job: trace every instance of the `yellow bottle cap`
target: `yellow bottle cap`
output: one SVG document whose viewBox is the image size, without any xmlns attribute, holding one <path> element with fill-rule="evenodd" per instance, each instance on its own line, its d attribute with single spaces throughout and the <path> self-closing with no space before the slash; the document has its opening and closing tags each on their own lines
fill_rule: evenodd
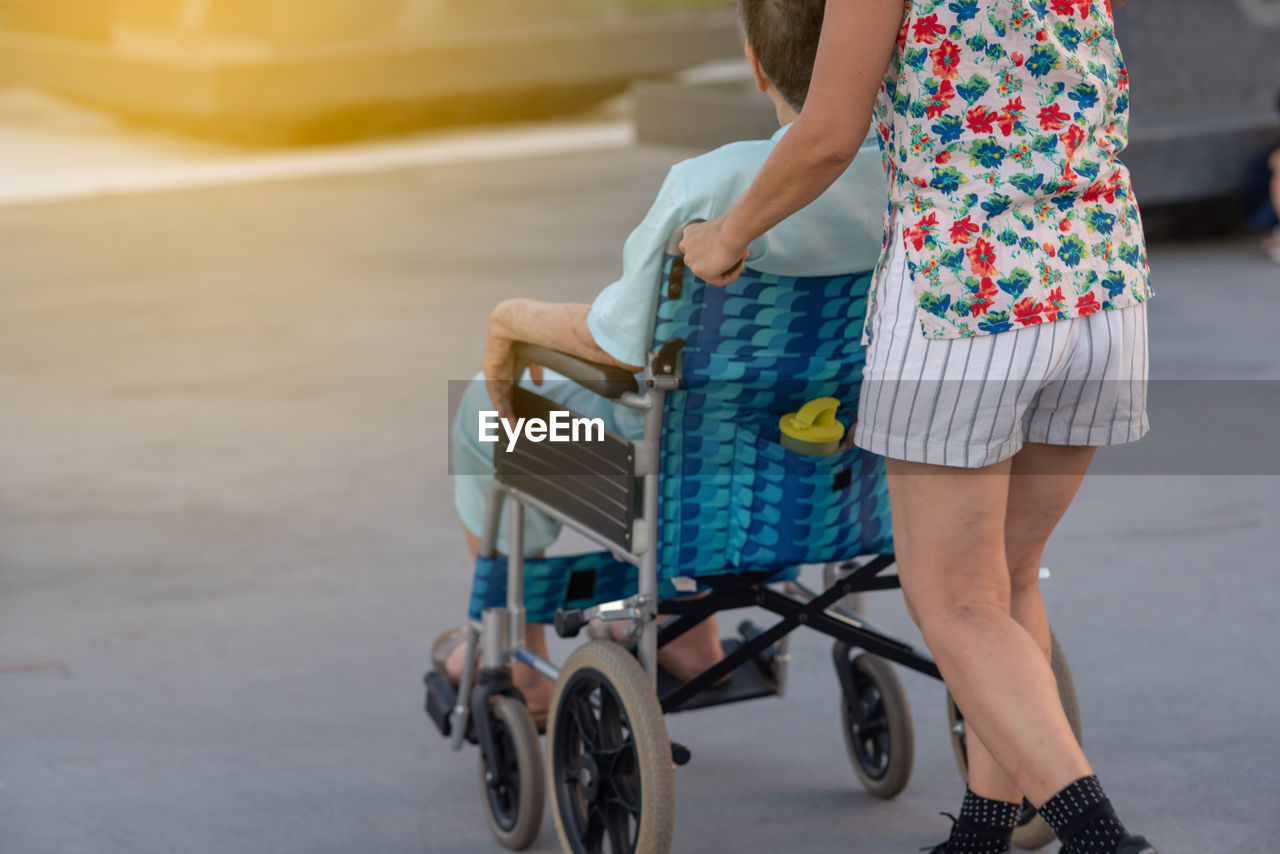
<svg viewBox="0 0 1280 854">
<path fill-rule="evenodd" d="M 837 398 L 824 397 L 807 402 L 798 412 L 788 413 L 780 418 L 779 425 L 782 435 L 798 441 L 818 444 L 839 443 L 845 432 L 845 426 L 834 417 L 841 403 Z"/>
</svg>

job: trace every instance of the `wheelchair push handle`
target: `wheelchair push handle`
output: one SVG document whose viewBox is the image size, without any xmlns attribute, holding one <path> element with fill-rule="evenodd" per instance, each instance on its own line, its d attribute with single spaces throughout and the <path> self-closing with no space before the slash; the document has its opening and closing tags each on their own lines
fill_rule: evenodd
<svg viewBox="0 0 1280 854">
<path fill-rule="evenodd" d="M 679 245 L 683 238 L 683 233 L 688 226 L 707 221 L 701 218 L 694 218 L 683 222 L 674 230 L 669 238 L 666 248 L 666 254 L 681 258 L 683 254 L 680 250 Z"/>
<path fill-rule="evenodd" d="M 671 275 L 669 279 L 669 297 L 678 298 L 685 267 L 684 255 L 680 248 L 686 228 L 694 224 L 706 222 L 703 218 L 694 218 L 681 223 L 673 232 L 668 241 L 665 253 L 673 258 Z M 746 260 L 741 260 L 722 274 L 726 276 L 734 273 L 744 266 Z"/>
</svg>

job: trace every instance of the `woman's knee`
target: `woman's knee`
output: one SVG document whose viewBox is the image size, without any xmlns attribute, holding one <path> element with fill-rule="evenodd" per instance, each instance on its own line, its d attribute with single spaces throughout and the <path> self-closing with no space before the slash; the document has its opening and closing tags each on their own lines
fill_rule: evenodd
<svg viewBox="0 0 1280 854">
<path fill-rule="evenodd" d="M 1040 561 L 1038 553 L 1034 558 L 1009 563 L 1009 576 L 1011 596 L 1015 599 L 1029 592 L 1038 590 L 1040 569 Z"/>
<path fill-rule="evenodd" d="M 1012 590 L 1009 584 L 993 579 L 982 583 L 975 583 L 937 589 L 923 589 L 904 585 L 904 597 L 910 617 L 925 632 L 933 628 L 971 623 L 991 613 L 1009 615 L 1011 611 Z"/>
</svg>

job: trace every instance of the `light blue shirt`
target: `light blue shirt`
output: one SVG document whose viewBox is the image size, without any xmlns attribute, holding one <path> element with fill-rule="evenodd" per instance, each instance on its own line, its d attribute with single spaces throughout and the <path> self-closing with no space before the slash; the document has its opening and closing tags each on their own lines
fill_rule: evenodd
<svg viewBox="0 0 1280 854">
<path fill-rule="evenodd" d="M 692 219 L 711 219 L 723 214 L 748 187 L 789 125 L 779 129 L 770 140 L 738 141 L 672 166 L 645 220 L 630 235 L 624 244 L 622 277 L 599 293 L 588 314 L 587 325 L 597 345 L 620 362 L 641 366 L 650 347 L 649 326 L 658 290 L 666 245 L 675 228 Z M 750 244 L 747 265 L 761 273 L 799 277 L 838 275 L 874 269 L 882 249 L 883 217 L 889 193 L 875 142 L 869 139 L 850 167 L 822 196 Z"/>
</svg>

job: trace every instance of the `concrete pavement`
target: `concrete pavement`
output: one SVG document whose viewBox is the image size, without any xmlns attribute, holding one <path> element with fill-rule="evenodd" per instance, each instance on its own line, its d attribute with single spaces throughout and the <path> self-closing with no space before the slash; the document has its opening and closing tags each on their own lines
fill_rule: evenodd
<svg viewBox="0 0 1280 854">
<path fill-rule="evenodd" d="M 648 147 L 0 209 L 0 853 L 495 852 L 479 804 L 474 751 L 451 754 L 421 711 L 421 678 L 432 636 L 461 618 L 469 581 L 445 475 L 446 382 L 472 373 L 488 308 L 509 294 L 585 300 L 618 273 L 620 245 L 681 150 Z M 1280 478 L 1269 476 L 1108 475 L 1090 479 L 1048 552 L 1047 598 L 1080 690 L 1089 753 L 1123 814 L 1169 853 L 1271 850 L 1280 831 L 1280 747 L 1276 669 Z M 917 754 L 913 783 L 895 802 L 878 802 L 861 791 L 843 753 L 827 645 L 816 635 L 798 634 L 788 697 L 671 717 L 672 737 L 693 748 L 694 762 L 680 771 L 675 851 L 907 852 L 942 839 L 962 790 L 950 754 L 940 685 L 904 675 L 916 716 Z M 1157 376 L 1178 379 L 1280 378 L 1273 319 L 1280 314 L 1280 273 L 1247 241 L 1154 247 L 1153 357 Z M 876 621 L 916 638 L 895 593 L 871 597 Z M 1231 310 L 1205 314 L 1205 288 L 1227 295 Z M 549 816 L 535 851 L 557 850 Z"/>
</svg>

